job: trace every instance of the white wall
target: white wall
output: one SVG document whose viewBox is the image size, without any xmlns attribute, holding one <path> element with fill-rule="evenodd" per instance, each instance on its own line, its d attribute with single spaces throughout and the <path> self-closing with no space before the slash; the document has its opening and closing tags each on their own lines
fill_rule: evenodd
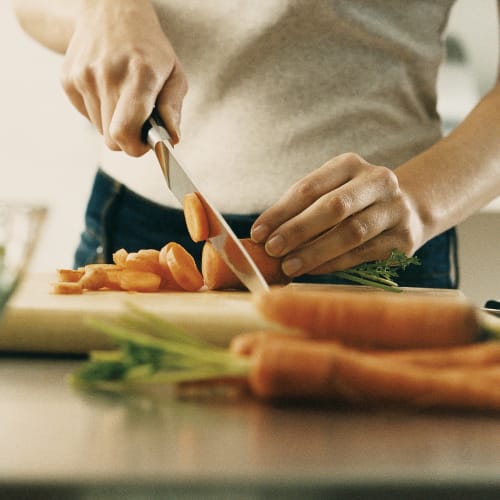
<svg viewBox="0 0 500 500">
<path fill-rule="evenodd" d="M 18 198 L 46 203 L 50 209 L 50 216 L 32 266 L 37 270 L 53 270 L 57 267 L 72 266 L 73 251 L 83 224 L 83 211 L 96 165 L 97 147 L 91 127 L 69 104 L 60 87 L 58 79 L 61 58 L 38 45 L 26 36 L 17 25 L 9 2 L 0 1 L 0 59 L 1 63 L 0 84 L 0 108 L 2 115 L 0 122 L 0 198 Z"/>
<path fill-rule="evenodd" d="M 1 63 L 0 84 L 0 108 L 2 115 L 0 122 L 0 197 L 22 198 L 45 202 L 50 206 L 51 214 L 42 240 L 32 266 L 34 270 L 48 270 L 71 265 L 73 253 L 83 222 L 83 212 L 98 157 L 98 144 L 89 125 L 68 103 L 59 85 L 58 78 L 61 58 L 37 45 L 20 30 L 13 16 L 10 2 L 0 2 L 0 59 Z M 462 248 L 462 290 L 475 302 L 480 303 L 494 295 L 500 299 L 500 206 L 494 205 L 499 212 L 487 217 L 480 215 L 472 218 L 459 228 Z M 465 43 L 480 93 L 487 92 L 496 76 L 498 38 L 495 0 L 459 0 L 453 10 L 449 31 L 460 34 Z M 491 247 L 496 248 L 496 252 L 486 252 Z"/>
</svg>

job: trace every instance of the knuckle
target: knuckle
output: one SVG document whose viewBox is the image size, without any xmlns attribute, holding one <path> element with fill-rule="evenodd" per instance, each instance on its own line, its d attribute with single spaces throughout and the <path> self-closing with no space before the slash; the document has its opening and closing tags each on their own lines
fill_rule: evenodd
<svg viewBox="0 0 500 500">
<path fill-rule="evenodd" d="M 156 79 L 155 72 L 153 68 L 145 59 L 141 54 L 135 53 L 130 57 L 128 65 L 128 69 L 130 73 L 136 80 L 141 81 L 150 81 Z"/>
<path fill-rule="evenodd" d="M 377 178 L 385 187 L 390 189 L 391 191 L 395 191 L 395 190 L 399 191 L 399 184 L 397 176 L 394 171 L 386 167 L 380 166 L 382 167 L 377 167 L 374 173 L 377 177 Z"/>
<path fill-rule="evenodd" d="M 333 214 L 337 218 L 342 219 L 350 213 L 353 202 L 352 198 L 348 193 L 343 193 L 332 196 L 327 198 L 325 203 L 327 212 Z"/>
<path fill-rule="evenodd" d="M 365 242 L 369 234 L 369 226 L 364 222 L 358 218 L 351 218 L 346 225 L 346 231 L 348 235 L 349 239 L 351 243 L 357 246 Z"/>
<path fill-rule="evenodd" d="M 342 161 L 350 164 L 353 165 L 364 163 L 364 161 L 360 155 L 356 153 L 352 152 L 348 151 L 350 152 L 342 153 L 339 157 Z"/>
<path fill-rule="evenodd" d="M 311 203 L 316 200 L 317 196 L 317 187 L 310 180 L 302 179 L 295 183 L 292 189 L 293 197 L 296 197 L 302 201 L 309 203 Z"/>
</svg>

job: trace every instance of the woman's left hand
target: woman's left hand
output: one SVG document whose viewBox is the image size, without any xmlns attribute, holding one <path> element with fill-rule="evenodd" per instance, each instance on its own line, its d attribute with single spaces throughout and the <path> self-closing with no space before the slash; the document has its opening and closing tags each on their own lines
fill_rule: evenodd
<svg viewBox="0 0 500 500">
<path fill-rule="evenodd" d="M 396 173 L 385 167 L 372 165 L 356 154 L 346 153 L 333 158 L 321 167 L 294 184 L 277 203 L 262 213 L 253 225 L 251 235 L 255 242 L 265 242 L 266 251 L 273 256 L 283 258 L 282 266 L 285 273 L 292 277 L 307 273 L 312 274 L 322 274 L 348 268 L 363 262 L 387 258 L 392 250 L 396 248 L 408 255 L 412 255 L 423 243 L 423 224 L 409 194 L 401 187 Z"/>
</svg>

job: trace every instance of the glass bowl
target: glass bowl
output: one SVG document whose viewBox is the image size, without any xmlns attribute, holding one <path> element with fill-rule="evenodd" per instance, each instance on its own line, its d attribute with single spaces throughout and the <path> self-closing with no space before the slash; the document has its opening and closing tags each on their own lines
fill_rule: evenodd
<svg viewBox="0 0 500 500">
<path fill-rule="evenodd" d="M 0 318 L 7 302 L 21 281 L 26 270 L 27 270 L 47 214 L 47 207 L 20 202 L 0 201 Z"/>
</svg>

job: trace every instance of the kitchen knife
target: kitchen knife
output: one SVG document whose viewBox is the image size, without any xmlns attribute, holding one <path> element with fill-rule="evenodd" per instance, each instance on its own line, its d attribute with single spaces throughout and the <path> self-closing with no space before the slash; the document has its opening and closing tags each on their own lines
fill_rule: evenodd
<svg viewBox="0 0 500 500">
<path fill-rule="evenodd" d="M 252 293 L 269 291 L 269 287 L 261 273 L 239 240 L 221 214 L 215 207 L 200 191 L 193 182 L 181 162 L 177 159 L 170 141 L 170 137 L 156 109 L 155 109 L 142 128 L 142 140 L 149 145 L 156 155 L 168 187 L 182 206 L 184 195 L 195 192 L 203 204 L 209 221 L 210 233 L 209 240 L 222 258 L 238 278 Z"/>
</svg>

